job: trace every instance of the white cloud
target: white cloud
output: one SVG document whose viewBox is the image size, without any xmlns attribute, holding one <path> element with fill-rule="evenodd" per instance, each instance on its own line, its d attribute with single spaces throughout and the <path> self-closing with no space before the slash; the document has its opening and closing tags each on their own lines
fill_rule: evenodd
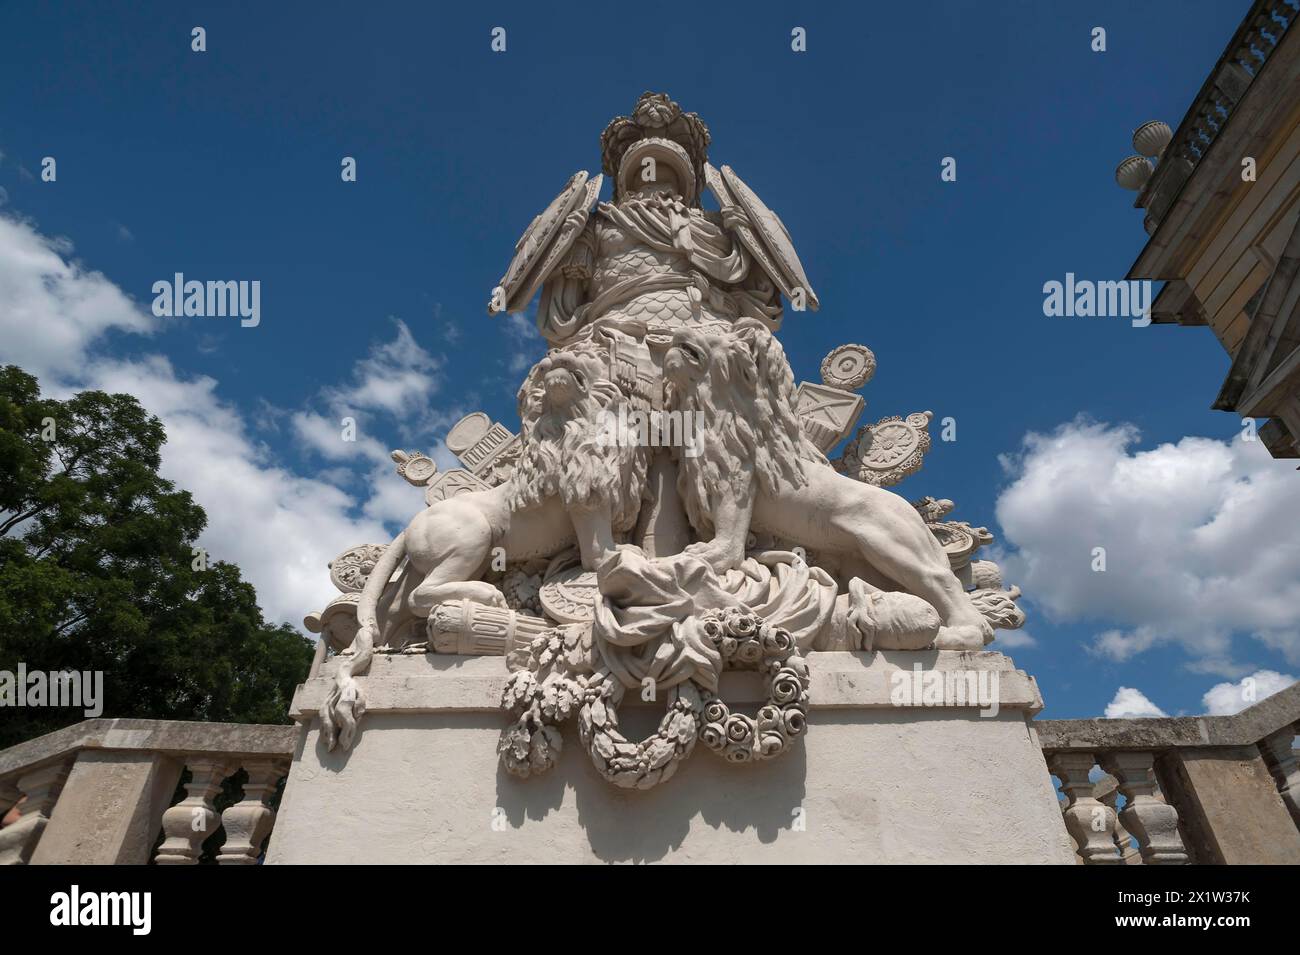
<svg viewBox="0 0 1300 955">
<path fill-rule="evenodd" d="M 443 360 L 432 355 L 419 345 L 405 323 L 397 319 L 392 319 L 398 333 L 392 341 L 374 345 L 367 357 L 356 363 L 353 373 L 353 380 L 349 385 L 327 389 L 325 393 L 332 409 L 343 413 L 373 411 L 396 415 L 411 415 L 426 407 L 429 400 L 439 389 Z"/>
<path fill-rule="evenodd" d="M 331 461 L 346 461 L 361 458 L 376 462 L 383 462 L 389 460 L 389 453 L 381 442 L 358 431 L 354 422 L 351 430 L 352 440 L 345 440 L 345 429 L 342 417 L 329 418 L 313 412 L 295 412 L 290 417 L 290 423 L 297 438 L 314 452 Z"/>
<path fill-rule="evenodd" d="M 165 424 L 167 436 L 160 473 L 191 493 L 208 515 L 208 525 L 199 542 L 213 559 L 233 561 L 254 585 L 268 619 L 298 624 L 307 612 L 320 609 L 336 594 L 328 578 L 327 563 L 340 552 L 359 543 L 384 542 L 390 537 L 377 519 L 353 517 L 353 501 L 344 491 L 324 481 L 295 474 L 279 464 L 265 447 L 253 439 L 239 411 L 217 398 L 217 382 L 210 377 L 181 378 L 162 356 L 149 356 L 141 360 L 92 363 L 87 370 L 86 386 L 132 394 Z"/>
<path fill-rule="evenodd" d="M 0 214 L 0 338 L 6 359 L 43 379 L 49 375 L 76 374 L 87 350 L 112 329 L 138 334 L 150 333 L 157 327 L 157 320 L 99 272 L 87 270 L 70 258 L 70 242 L 41 236 L 30 222 Z"/>
<path fill-rule="evenodd" d="M 1201 671 L 1235 675 L 1241 671 L 1232 654 L 1249 650 L 1237 637 L 1249 635 L 1300 663 L 1300 536 L 1288 516 L 1300 512 L 1300 484 L 1290 463 L 1272 459 L 1261 443 L 1188 437 L 1147 450 L 1133 450 L 1140 436 L 1132 425 L 1109 426 L 1079 419 L 1048 434 L 1027 434 L 1021 454 L 1002 460 L 1011 481 L 998 498 L 997 513 L 1006 541 L 1005 578 L 1021 585 L 1028 599 L 1059 621 L 1100 620 L 1112 625 L 1095 640 L 1093 651 L 1121 662 L 1163 643 L 1181 645 Z M 1095 548 L 1104 548 L 1105 572 L 1094 571 Z"/>
<path fill-rule="evenodd" d="M 1151 701 L 1138 689 L 1120 686 L 1117 691 L 1114 698 L 1107 706 L 1104 712 L 1104 719 L 1164 717 L 1168 715 Z"/>
<path fill-rule="evenodd" d="M 1000 630 L 996 630 L 996 641 L 999 648 L 1011 649 L 1037 647 L 1039 642 L 1033 636 L 1021 630 Z"/>
<path fill-rule="evenodd" d="M 534 310 L 530 308 L 527 314 L 506 314 L 503 328 L 510 343 L 510 351 L 507 362 L 508 370 L 512 373 L 524 372 L 543 357 L 546 351 L 546 343 L 537 328 L 533 314 Z"/>
<path fill-rule="evenodd" d="M 1205 693 L 1202 700 L 1207 715 L 1232 715 L 1296 683 L 1296 677 L 1270 670 L 1259 670 L 1237 682 L 1228 682 L 1217 684 Z"/>
<path fill-rule="evenodd" d="M 403 523 L 421 507 L 420 492 L 401 481 L 377 440 L 358 449 L 367 458 L 384 457 L 384 469 L 368 461 L 374 497 L 360 503 L 318 473 L 306 477 L 290 470 L 253 434 L 247 418 L 233 405 L 220 398 L 216 379 L 179 373 L 164 356 L 147 354 L 128 359 L 105 357 L 95 347 L 109 330 L 148 334 L 156 321 L 108 279 L 69 260 L 70 242 L 40 235 L 30 223 L 0 216 L 0 362 L 17 364 L 39 377 L 44 393 L 55 396 L 90 387 L 132 394 L 164 423 L 168 439 L 162 453 L 162 475 L 190 492 L 208 515 L 208 525 L 199 542 L 213 558 L 235 562 L 254 586 L 268 619 L 299 624 L 306 613 L 319 609 L 335 595 L 325 565 L 341 551 L 357 544 L 389 540 L 383 521 Z M 398 335 L 359 363 L 350 395 L 358 407 L 387 410 L 409 400 L 418 405 L 436 390 L 436 381 L 416 381 L 415 371 L 436 369 L 436 362 L 412 340 L 406 327 L 398 322 Z M 318 423 L 307 415 L 293 421 L 295 432 L 312 434 Z"/>
</svg>

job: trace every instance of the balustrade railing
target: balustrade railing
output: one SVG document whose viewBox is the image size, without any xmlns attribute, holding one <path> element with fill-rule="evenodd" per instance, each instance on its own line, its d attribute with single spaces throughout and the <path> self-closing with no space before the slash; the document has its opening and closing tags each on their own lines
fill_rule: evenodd
<svg viewBox="0 0 1300 955">
<path fill-rule="evenodd" d="M 1160 158 L 1155 170 L 1139 193 L 1135 205 L 1146 210 L 1147 230 L 1152 233 L 1172 206 L 1183 186 L 1212 145 L 1234 110 L 1300 13 L 1300 0 L 1257 0 L 1226 47 L 1224 54 L 1202 87 Z"/>
<path fill-rule="evenodd" d="M 1051 720 L 1034 722 L 1050 773 L 1059 780 L 1064 821 L 1082 864 L 1146 864 L 1300 862 L 1300 754 L 1295 747 L 1300 725 L 1300 683 L 1232 716 L 1127 719 Z"/>
<path fill-rule="evenodd" d="M 278 785 L 288 772 L 296 727 L 162 721 L 89 720 L 0 752 L 0 809 L 11 821 L 0 830 L 0 864 L 61 863 L 192 865 L 201 862 L 205 843 L 213 838 L 217 865 L 257 864 L 274 824 L 273 802 Z"/>
<path fill-rule="evenodd" d="M 193 865 L 203 860 L 231 866 L 258 864 L 274 826 L 277 787 L 288 771 L 297 727 L 102 719 L 87 721 L 0 752 L 0 814 L 9 816 L 0 833 L 0 864 L 56 864 L 61 863 Z M 1144 864 L 1300 862 L 1300 754 L 1295 747 L 1300 721 L 1300 683 L 1232 716 L 1113 720 L 1050 720 L 1033 722 L 1050 773 L 1060 781 L 1063 821 L 1083 864 Z"/>
</svg>

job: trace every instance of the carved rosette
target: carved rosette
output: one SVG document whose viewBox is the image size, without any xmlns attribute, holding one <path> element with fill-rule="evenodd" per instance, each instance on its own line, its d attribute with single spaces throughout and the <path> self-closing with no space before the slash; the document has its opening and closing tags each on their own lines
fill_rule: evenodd
<svg viewBox="0 0 1300 955">
<path fill-rule="evenodd" d="M 933 414 L 928 411 L 901 416 L 884 417 L 875 424 L 863 426 L 837 463 L 839 471 L 850 477 L 880 487 L 887 487 L 920 470 L 925 454 L 930 450 L 931 442 L 928 426 Z"/>
</svg>

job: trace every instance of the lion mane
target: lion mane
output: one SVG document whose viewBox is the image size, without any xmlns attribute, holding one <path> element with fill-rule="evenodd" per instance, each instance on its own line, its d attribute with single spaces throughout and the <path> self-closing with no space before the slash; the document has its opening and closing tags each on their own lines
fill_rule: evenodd
<svg viewBox="0 0 1300 955">
<path fill-rule="evenodd" d="M 670 409 L 702 414 L 703 426 L 694 455 L 680 454 L 678 486 L 690 523 L 703 537 L 713 532 L 713 504 L 723 493 L 742 503 L 749 502 L 756 483 L 760 494 L 769 495 L 781 488 L 802 488 L 807 482 L 804 464 L 829 466 L 827 459 L 805 435 L 796 413 L 794 377 L 781 344 L 760 321 L 743 318 L 729 327 L 686 331 L 686 337 L 705 356 L 707 367 L 686 386 L 666 381 L 666 403 Z"/>
<path fill-rule="evenodd" d="M 608 358 L 601 346 L 588 341 L 553 351 L 530 371 L 518 393 L 518 406 L 521 423 L 521 446 L 518 461 L 510 478 L 509 505 L 514 510 L 535 506 L 552 497 L 559 497 L 566 507 L 610 507 L 612 529 L 618 533 L 634 526 L 645 490 L 648 455 L 646 447 L 609 441 L 608 416 L 618 416 L 619 406 L 632 402 L 609 377 Z M 548 370 L 561 365 L 574 373 L 582 393 L 578 399 L 565 407 L 553 408 L 543 381 Z"/>
</svg>

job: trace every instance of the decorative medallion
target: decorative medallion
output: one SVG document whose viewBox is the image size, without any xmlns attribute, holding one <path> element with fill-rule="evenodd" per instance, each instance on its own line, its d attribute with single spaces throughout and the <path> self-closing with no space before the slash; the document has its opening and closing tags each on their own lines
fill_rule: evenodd
<svg viewBox="0 0 1300 955">
<path fill-rule="evenodd" d="M 368 576 L 386 549 L 386 544 L 369 544 L 352 548 L 342 553 L 329 563 L 331 582 L 343 593 L 358 593 L 363 590 Z"/>
<path fill-rule="evenodd" d="M 921 468 L 924 456 L 932 445 L 927 428 L 933 413 L 928 411 L 909 415 L 904 418 L 896 416 L 884 418 L 875 424 L 864 426 L 846 449 L 839 463 L 841 472 L 860 481 L 882 487 L 893 485 Z"/>
<path fill-rule="evenodd" d="M 419 452 L 395 450 L 390 455 L 397 464 L 397 473 L 413 486 L 425 486 L 437 473 L 437 465 L 430 457 Z"/>
<path fill-rule="evenodd" d="M 845 344 L 831 351 L 822 362 L 820 369 L 823 383 L 827 386 L 848 391 L 855 391 L 869 382 L 876 370 L 876 360 L 873 352 L 865 346 L 858 344 Z"/>
<path fill-rule="evenodd" d="M 576 564 L 549 577 L 541 587 L 539 599 L 542 608 L 549 617 L 561 623 L 587 623 L 594 619 L 595 611 L 595 602 L 599 597 L 596 572 L 583 570 L 580 564 Z"/>
</svg>

